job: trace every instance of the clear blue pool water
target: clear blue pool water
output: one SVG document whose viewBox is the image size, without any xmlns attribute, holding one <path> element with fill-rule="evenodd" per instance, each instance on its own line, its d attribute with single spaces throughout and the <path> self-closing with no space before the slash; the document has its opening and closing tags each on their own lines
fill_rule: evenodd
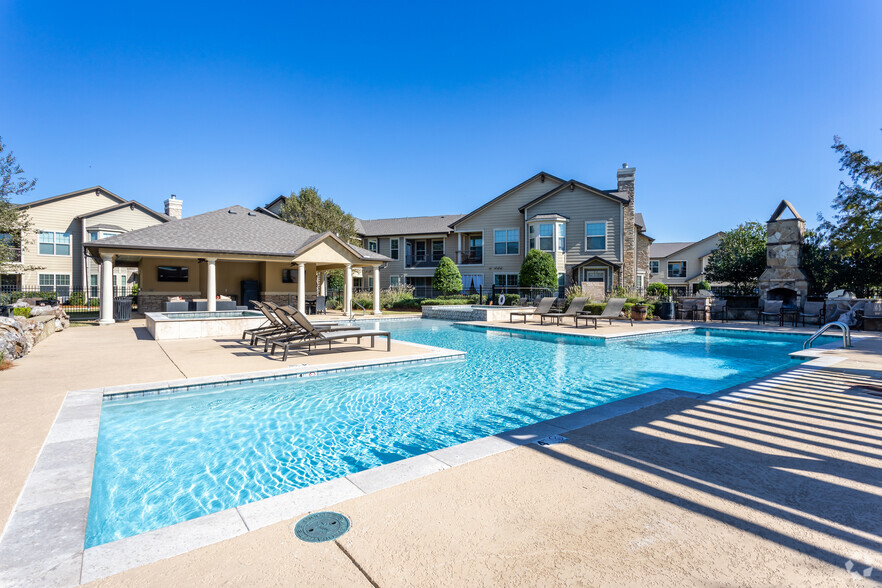
<svg viewBox="0 0 882 588">
<path fill-rule="evenodd" d="M 98 545 L 451 445 L 494 434 L 666 386 L 699 393 L 709 393 L 781 370 L 794 362 L 787 355 L 800 347 L 804 337 L 788 335 L 773 336 L 704 329 L 609 342 L 456 327 L 447 321 L 415 320 L 380 321 L 363 327 L 390 330 L 396 339 L 467 351 L 465 361 L 377 369 L 248 385 L 223 385 L 180 394 L 105 401 L 102 411 L 85 547 Z"/>
</svg>

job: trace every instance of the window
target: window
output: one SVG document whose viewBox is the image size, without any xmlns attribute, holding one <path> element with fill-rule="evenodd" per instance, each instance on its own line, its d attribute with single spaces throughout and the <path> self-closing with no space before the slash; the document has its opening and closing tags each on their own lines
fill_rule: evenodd
<svg viewBox="0 0 882 588">
<path fill-rule="evenodd" d="M 400 277 L 396 275 L 392 275 L 394 276 L 390 276 L 390 286 L 393 287 L 398 287 L 400 284 Z"/>
<path fill-rule="evenodd" d="M 390 257 L 395 260 L 399 259 L 399 238 L 391 238 L 390 241 Z"/>
<path fill-rule="evenodd" d="M 470 257 L 473 261 L 473 263 L 481 263 L 483 247 L 482 242 L 483 244 L 482 236 L 469 236 L 469 251 Z"/>
<path fill-rule="evenodd" d="M 554 224 L 549 223 L 539 225 L 539 249 L 551 252 L 554 244 L 553 240 Z"/>
<path fill-rule="evenodd" d="M 432 262 L 439 262 L 444 255 L 444 245 L 442 240 L 432 240 Z"/>
<path fill-rule="evenodd" d="M 651 260 L 649 263 L 650 274 L 658 274 L 659 272 L 659 261 L 657 260 Z"/>
<path fill-rule="evenodd" d="M 95 241 L 99 239 L 99 235 L 97 231 L 92 231 L 90 232 L 89 233 L 90 241 Z"/>
<path fill-rule="evenodd" d="M 89 298 L 96 298 L 99 296 L 98 283 L 98 275 L 93 273 L 90 277 L 90 287 Z"/>
<path fill-rule="evenodd" d="M 603 270 L 584 270 L 584 281 L 589 282 L 604 282 L 606 272 Z"/>
<path fill-rule="evenodd" d="M 298 269 L 288 269 L 283 269 L 282 276 L 282 283 L 298 283 Z"/>
<path fill-rule="evenodd" d="M 41 231 L 39 234 L 39 254 L 44 255 L 57 255 L 70 256 L 70 233 Z"/>
<path fill-rule="evenodd" d="M 586 223 L 586 250 L 606 250 L 606 222 L 600 222 L 598 223 Z"/>
<path fill-rule="evenodd" d="M 636 285 L 637 289 L 642 291 L 642 290 L 644 286 L 644 275 L 639 273 L 636 277 Z"/>
<path fill-rule="evenodd" d="M 494 274 L 494 284 L 499 287 L 503 287 L 510 286 L 514 287 L 518 286 L 518 281 L 519 275 L 516 273 L 508 273 L 506 274 Z"/>
<path fill-rule="evenodd" d="M 425 261 L 426 257 L 426 245 L 425 241 L 415 241 L 415 261 L 420 262 Z"/>
<path fill-rule="evenodd" d="M 372 240 L 368 240 L 368 249 L 373 252 L 377 252 L 378 250 L 378 243 L 376 239 L 370 239 Z"/>
<path fill-rule="evenodd" d="M 566 274 L 564 273 L 559 273 L 558 276 L 558 286 L 563 288 L 566 284 Z"/>
<path fill-rule="evenodd" d="M 70 296 L 70 274 L 39 274 L 39 284 L 41 292 L 56 292 L 58 298 L 66 298 Z"/>
<path fill-rule="evenodd" d="M 668 263 L 668 277 L 676 278 L 677 277 L 686 278 L 686 261 L 673 261 Z"/>
<path fill-rule="evenodd" d="M 558 237 L 558 251 L 562 252 L 566 251 L 566 223 L 557 223 Z"/>
<path fill-rule="evenodd" d="M 188 275 L 189 266 L 157 266 L 157 281 L 162 282 L 187 282 L 189 278 Z"/>
<path fill-rule="evenodd" d="M 494 230 L 494 251 L 496 255 L 514 255 L 519 253 L 519 229 Z"/>
</svg>

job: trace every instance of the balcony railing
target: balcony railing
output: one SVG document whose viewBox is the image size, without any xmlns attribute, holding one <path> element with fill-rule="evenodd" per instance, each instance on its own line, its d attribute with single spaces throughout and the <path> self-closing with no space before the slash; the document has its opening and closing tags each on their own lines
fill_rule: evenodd
<svg viewBox="0 0 882 588">
<path fill-rule="evenodd" d="M 457 261 L 458 265 L 479 265 L 483 263 L 483 256 L 481 250 L 469 250 L 465 251 L 457 251 Z"/>
<path fill-rule="evenodd" d="M 433 268 L 439 266 L 440 258 L 434 261 L 429 255 L 405 255 L 405 268 Z"/>
</svg>

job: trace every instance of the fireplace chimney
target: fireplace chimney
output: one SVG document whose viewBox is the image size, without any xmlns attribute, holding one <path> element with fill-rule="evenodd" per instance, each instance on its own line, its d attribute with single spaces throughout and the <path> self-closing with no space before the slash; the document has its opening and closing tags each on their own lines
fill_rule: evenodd
<svg viewBox="0 0 882 588">
<path fill-rule="evenodd" d="M 808 280 L 801 267 L 805 223 L 791 203 L 783 199 L 767 223 L 767 268 L 760 277 L 758 283 L 760 298 L 766 300 L 784 300 L 788 306 L 802 307 L 808 295 Z M 781 218 L 784 213 L 789 210 L 794 218 Z"/>
<path fill-rule="evenodd" d="M 177 199 L 176 195 L 172 194 L 169 199 L 165 200 L 164 204 L 165 208 L 165 214 L 174 219 L 182 219 L 182 200 Z"/>
</svg>

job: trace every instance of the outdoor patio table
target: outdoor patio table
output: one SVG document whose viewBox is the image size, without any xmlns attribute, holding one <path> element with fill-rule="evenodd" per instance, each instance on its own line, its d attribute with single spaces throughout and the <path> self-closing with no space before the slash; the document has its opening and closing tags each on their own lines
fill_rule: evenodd
<svg viewBox="0 0 882 588">
<path fill-rule="evenodd" d="M 785 322 L 785 321 L 789 320 L 791 322 L 791 326 L 796 327 L 799 314 L 799 308 L 782 308 L 780 312 L 780 318 L 779 325 L 783 327 Z"/>
</svg>

